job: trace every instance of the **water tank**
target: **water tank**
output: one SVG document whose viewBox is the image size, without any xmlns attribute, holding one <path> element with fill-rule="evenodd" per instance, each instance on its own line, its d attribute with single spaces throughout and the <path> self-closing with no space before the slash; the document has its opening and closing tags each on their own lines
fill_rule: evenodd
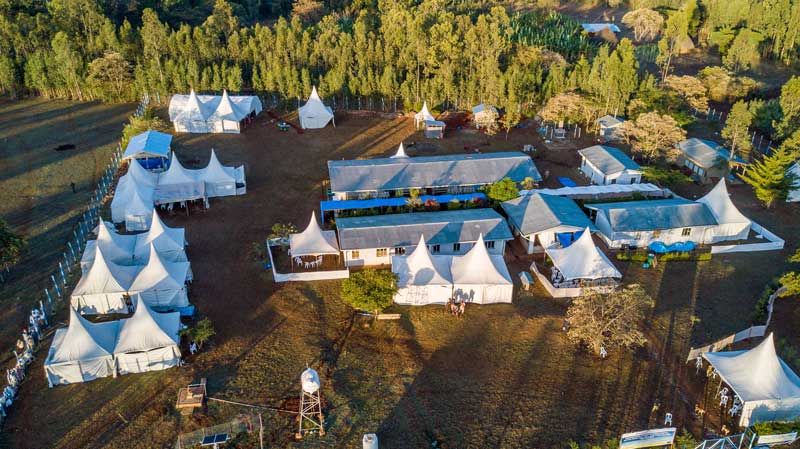
<svg viewBox="0 0 800 449">
<path fill-rule="evenodd" d="M 311 368 L 307 368 L 301 375 L 301 382 L 303 391 L 311 394 L 317 392 L 320 388 L 320 380 L 317 372 Z"/>
<path fill-rule="evenodd" d="M 365 434 L 362 439 L 362 449 L 377 449 L 379 448 L 377 435 L 373 433 Z"/>
</svg>

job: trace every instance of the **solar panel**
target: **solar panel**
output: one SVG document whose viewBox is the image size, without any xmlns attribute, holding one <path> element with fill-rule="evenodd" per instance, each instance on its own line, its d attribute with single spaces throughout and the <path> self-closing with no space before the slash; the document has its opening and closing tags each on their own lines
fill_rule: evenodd
<svg viewBox="0 0 800 449">
<path fill-rule="evenodd" d="M 201 442 L 201 446 L 211 446 L 213 445 L 227 442 L 229 435 L 226 433 L 222 433 L 218 434 L 210 435 L 204 437 Z"/>
</svg>

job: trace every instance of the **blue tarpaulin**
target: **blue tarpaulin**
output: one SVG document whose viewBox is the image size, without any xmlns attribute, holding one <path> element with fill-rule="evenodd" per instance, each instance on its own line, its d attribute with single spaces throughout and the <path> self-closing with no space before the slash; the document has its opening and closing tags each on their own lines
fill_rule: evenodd
<svg viewBox="0 0 800 449">
<path fill-rule="evenodd" d="M 581 236 L 584 231 L 579 231 L 572 233 L 557 233 L 556 236 L 563 249 L 569 246 L 576 240 Z"/>
<path fill-rule="evenodd" d="M 652 252 L 661 254 L 665 253 L 674 252 L 688 252 L 693 250 L 696 248 L 696 244 L 691 241 L 683 242 L 679 242 L 669 245 L 667 245 L 659 241 L 657 241 L 650 244 L 647 248 Z"/>
<path fill-rule="evenodd" d="M 363 200 L 328 200 L 320 202 L 320 210 L 322 217 L 326 211 L 365 209 L 381 207 L 394 207 L 403 206 L 407 204 L 408 197 L 398 197 L 394 198 L 379 198 Z M 422 195 L 418 198 L 424 203 L 429 200 L 433 200 L 441 204 L 449 202 L 453 200 L 464 201 L 470 201 L 476 198 L 487 199 L 483 193 L 471 193 L 469 194 L 443 195 Z"/>
<path fill-rule="evenodd" d="M 568 177 L 557 177 L 558 181 L 565 187 L 576 187 L 577 185 L 575 182 Z"/>
</svg>

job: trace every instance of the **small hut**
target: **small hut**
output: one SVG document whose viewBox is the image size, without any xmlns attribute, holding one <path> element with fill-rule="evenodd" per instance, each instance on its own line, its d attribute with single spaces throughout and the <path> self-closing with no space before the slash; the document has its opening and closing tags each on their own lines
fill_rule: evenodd
<svg viewBox="0 0 800 449">
<path fill-rule="evenodd" d="M 424 120 L 424 134 L 426 138 L 439 139 L 443 139 L 446 125 L 445 122 L 436 120 Z"/>
<path fill-rule="evenodd" d="M 497 108 L 491 105 L 487 105 L 482 103 L 472 108 L 473 119 L 476 129 L 489 128 L 495 124 L 499 116 L 499 112 Z"/>
</svg>

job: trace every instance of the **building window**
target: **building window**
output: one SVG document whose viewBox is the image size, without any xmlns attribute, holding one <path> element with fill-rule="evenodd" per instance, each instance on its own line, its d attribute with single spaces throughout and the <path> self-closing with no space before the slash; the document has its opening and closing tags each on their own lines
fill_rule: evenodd
<svg viewBox="0 0 800 449">
<path fill-rule="evenodd" d="M 397 255 L 404 255 L 406 252 L 406 248 L 404 247 L 398 247 L 394 248 L 394 254 Z"/>
<path fill-rule="evenodd" d="M 638 232 L 634 234 L 634 240 L 638 240 L 637 241 L 641 239 L 641 233 Z"/>
<path fill-rule="evenodd" d="M 454 243 L 453 246 L 453 251 L 456 252 L 460 251 L 461 247 L 461 244 L 459 243 Z"/>
<path fill-rule="evenodd" d="M 652 237 L 655 238 L 659 238 L 661 234 L 661 230 L 654 230 L 652 233 Z"/>
<path fill-rule="evenodd" d="M 495 247 L 495 241 L 486 241 L 485 244 L 486 248 L 490 249 L 494 249 Z"/>
<path fill-rule="evenodd" d="M 690 228 L 683 228 L 682 231 L 682 236 L 690 236 L 692 231 L 692 229 Z"/>
<path fill-rule="evenodd" d="M 611 183 L 612 185 L 617 183 L 617 178 L 615 178 L 611 180 Z"/>
<path fill-rule="evenodd" d="M 354 250 L 350 252 L 351 258 L 352 259 L 357 259 L 361 256 L 360 255 L 358 250 Z"/>
<path fill-rule="evenodd" d="M 432 245 L 432 253 L 439 253 L 440 251 L 440 245 L 438 244 L 434 244 L 436 245 Z"/>
<path fill-rule="evenodd" d="M 386 248 L 378 248 L 380 249 L 376 249 L 376 256 L 379 257 L 384 257 L 388 255 L 388 249 Z"/>
</svg>

